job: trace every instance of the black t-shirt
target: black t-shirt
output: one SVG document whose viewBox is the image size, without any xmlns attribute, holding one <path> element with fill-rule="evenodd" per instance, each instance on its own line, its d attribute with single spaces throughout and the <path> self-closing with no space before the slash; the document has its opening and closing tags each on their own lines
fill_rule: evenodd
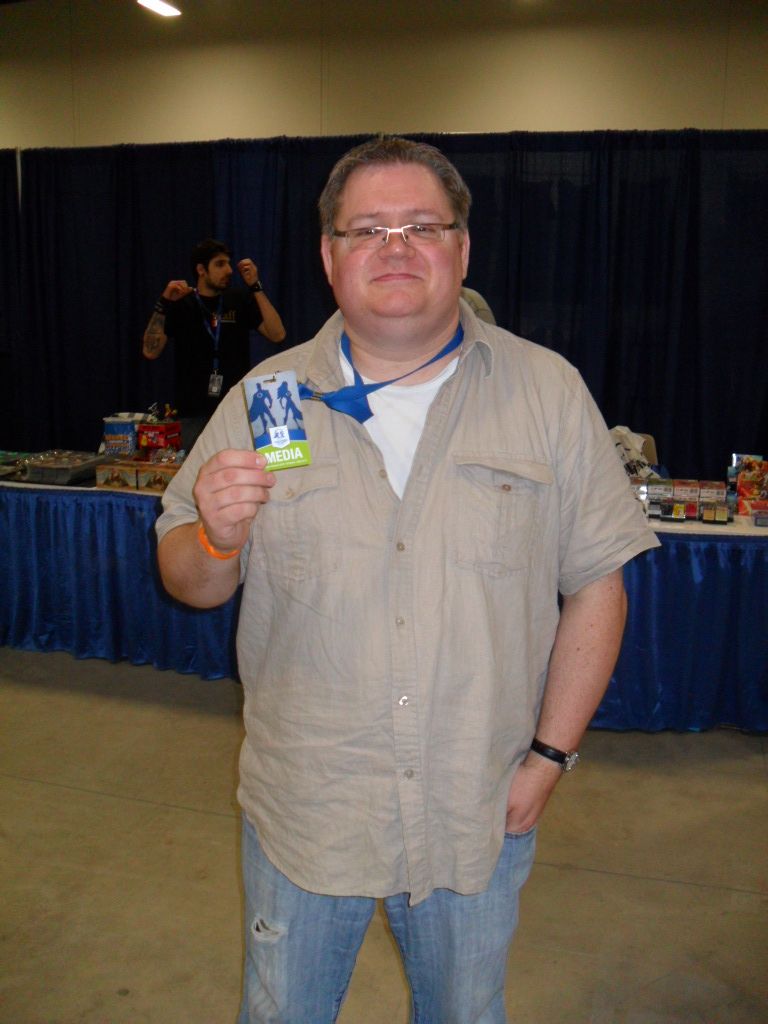
<svg viewBox="0 0 768 1024">
<path fill-rule="evenodd" d="M 206 328 L 206 320 L 200 302 L 208 312 L 208 325 L 212 328 L 211 319 L 219 305 L 219 296 L 210 297 L 197 296 L 194 292 L 171 304 L 165 318 L 165 333 L 174 343 L 174 403 L 181 417 L 211 415 L 227 391 L 241 379 L 251 368 L 249 330 L 258 328 L 262 322 L 261 314 L 252 292 L 240 289 L 226 289 L 222 295 L 222 317 L 219 336 L 218 357 L 218 372 L 224 377 L 219 397 L 208 396 L 209 381 L 214 367 L 214 339 Z"/>
</svg>

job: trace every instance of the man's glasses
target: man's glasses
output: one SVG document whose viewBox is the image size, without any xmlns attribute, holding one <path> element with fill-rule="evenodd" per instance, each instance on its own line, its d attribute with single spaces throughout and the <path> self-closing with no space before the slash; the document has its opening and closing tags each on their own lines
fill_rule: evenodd
<svg viewBox="0 0 768 1024">
<path fill-rule="evenodd" d="M 373 226 L 356 228 L 344 231 L 333 230 L 333 237 L 344 238 L 350 250 L 369 249 L 374 249 L 386 246 L 392 233 L 400 234 L 404 243 L 410 245 L 419 245 L 444 241 L 445 232 L 459 228 L 457 221 L 449 224 L 432 223 L 412 224 L 399 227 L 391 227 Z"/>
</svg>

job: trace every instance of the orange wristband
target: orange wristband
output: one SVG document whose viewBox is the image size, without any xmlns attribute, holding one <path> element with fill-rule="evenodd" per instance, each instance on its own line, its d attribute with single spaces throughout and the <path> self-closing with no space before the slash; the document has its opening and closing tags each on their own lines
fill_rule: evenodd
<svg viewBox="0 0 768 1024">
<path fill-rule="evenodd" d="M 221 560 L 228 560 L 238 555 L 242 549 L 238 548 L 230 552 L 222 552 L 213 547 L 205 531 L 204 525 L 201 520 L 198 528 L 197 535 L 199 541 L 206 553 L 215 558 Z"/>
</svg>

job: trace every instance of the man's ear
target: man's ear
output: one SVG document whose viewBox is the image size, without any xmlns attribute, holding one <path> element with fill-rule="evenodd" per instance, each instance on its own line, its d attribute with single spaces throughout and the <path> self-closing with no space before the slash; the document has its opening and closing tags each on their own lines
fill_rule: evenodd
<svg viewBox="0 0 768 1024">
<path fill-rule="evenodd" d="M 321 256 L 325 272 L 329 285 L 333 286 L 333 266 L 332 239 L 324 233 L 321 237 Z"/>
<path fill-rule="evenodd" d="M 462 281 L 466 278 L 468 270 L 468 265 L 470 249 L 470 239 L 468 231 L 465 229 L 461 234 L 461 241 L 460 245 L 461 251 L 463 272 Z"/>
<path fill-rule="evenodd" d="M 207 267 L 201 263 L 196 264 L 196 271 L 198 278 L 206 274 L 207 272 Z"/>
</svg>

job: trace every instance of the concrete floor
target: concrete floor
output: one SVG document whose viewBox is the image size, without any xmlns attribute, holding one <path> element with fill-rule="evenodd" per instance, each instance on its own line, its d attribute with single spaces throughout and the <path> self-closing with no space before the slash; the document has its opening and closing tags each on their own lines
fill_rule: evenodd
<svg viewBox="0 0 768 1024">
<path fill-rule="evenodd" d="M 0 649 L 0 1024 L 233 1024 L 239 997 L 241 942 L 236 761 L 241 736 L 239 687 L 230 681 L 213 682 L 127 665 Z M 523 898 L 520 930 L 510 957 L 508 1007 L 511 1024 L 764 1024 L 768 1019 L 768 739 L 719 729 L 705 734 L 588 733 L 579 770 L 560 784 L 541 827 L 537 862 Z M 379 913 L 367 935 L 340 1020 L 344 1024 L 407 1024 L 408 995 L 392 940 Z"/>
</svg>

